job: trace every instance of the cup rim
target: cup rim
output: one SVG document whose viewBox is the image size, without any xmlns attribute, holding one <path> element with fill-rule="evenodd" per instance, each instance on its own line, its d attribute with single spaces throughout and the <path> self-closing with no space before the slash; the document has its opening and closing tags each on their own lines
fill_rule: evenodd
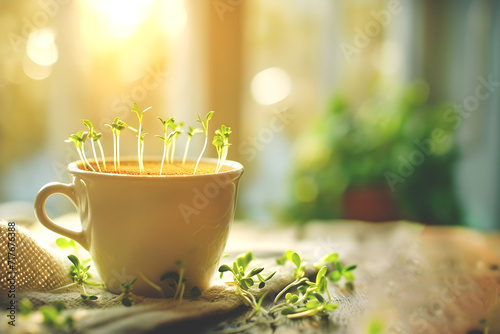
<svg viewBox="0 0 500 334">
<path fill-rule="evenodd" d="M 157 174 L 153 175 L 120 174 L 83 170 L 77 167 L 82 162 L 81 160 L 77 160 L 68 164 L 67 168 L 70 173 L 74 175 L 101 177 L 108 177 L 130 179 L 154 179 L 159 180 L 170 179 L 195 178 L 212 177 L 218 175 L 224 175 L 236 173 L 239 174 L 243 173 L 244 169 L 243 165 L 241 163 L 231 160 L 227 160 L 224 162 L 224 166 L 232 167 L 233 169 L 225 171 L 207 173 L 203 174 L 189 175 L 161 175 Z M 218 159 L 212 158 L 204 158 L 200 160 L 200 162 L 211 163 L 217 163 Z M 154 157 L 145 157 L 143 161 L 156 161 L 160 162 L 162 158 Z M 126 161 L 137 160 L 137 157 L 124 157 L 119 160 L 122 161 Z M 187 159 L 186 161 L 195 162 L 198 160 Z M 106 157 L 106 161 L 111 161 L 114 159 Z M 95 159 L 88 159 L 91 163 Z"/>
</svg>

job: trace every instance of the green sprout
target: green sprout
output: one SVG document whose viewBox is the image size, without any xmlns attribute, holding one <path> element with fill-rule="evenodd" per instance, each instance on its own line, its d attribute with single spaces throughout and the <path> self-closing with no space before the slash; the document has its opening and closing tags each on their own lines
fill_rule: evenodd
<svg viewBox="0 0 500 334">
<path fill-rule="evenodd" d="M 149 133 L 141 133 L 140 138 L 139 136 L 140 148 L 140 159 L 142 167 L 142 169 L 141 174 L 144 170 L 143 160 L 144 150 L 144 137 Z"/>
<path fill-rule="evenodd" d="M 136 282 L 137 278 L 134 278 L 134 279 L 127 283 L 122 283 L 121 286 L 122 293 L 117 297 L 121 300 L 121 302 L 124 306 L 128 307 L 132 306 L 133 302 L 133 293 L 131 292 L 133 289 L 133 284 Z"/>
<path fill-rule="evenodd" d="M 202 130 L 198 128 L 193 129 L 191 126 L 189 126 L 187 134 L 188 134 L 188 138 L 187 140 L 183 158 L 182 165 L 183 166 L 184 166 L 188 151 L 191 139 L 197 133 L 203 133 L 203 130 Z"/>
<path fill-rule="evenodd" d="M 171 143 L 172 149 L 170 152 L 170 163 L 173 163 L 174 159 L 175 150 L 176 140 L 178 137 L 182 132 L 182 128 L 184 125 L 183 121 L 178 124 L 175 124 L 175 122 L 173 122 L 168 125 L 172 128 L 174 134 L 175 134 Z"/>
<path fill-rule="evenodd" d="M 180 267 L 179 272 L 171 271 L 164 274 L 160 277 L 160 281 L 166 281 L 168 285 L 171 289 L 175 291 L 173 299 L 177 299 L 182 300 L 185 292 L 185 283 L 188 279 L 184 276 L 185 272 L 185 263 L 179 260 L 174 263 Z M 200 290 L 196 285 L 188 293 L 189 297 L 195 298 L 202 294 Z"/>
<path fill-rule="evenodd" d="M 171 141 L 165 142 L 168 137 L 168 136 L 167 132 L 170 124 L 175 123 L 175 119 L 176 118 L 172 117 L 166 120 L 158 116 L 158 118 L 160 121 L 163 127 L 164 131 L 164 135 L 163 137 L 156 135 L 156 137 L 161 138 L 164 142 L 165 143 L 164 147 L 162 160 L 160 174 L 161 175 L 163 167 L 163 164 L 167 156 L 169 151 L 170 145 L 169 145 Z"/>
<path fill-rule="evenodd" d="M 197 122 L 201 123 L 202 124 L 205 135 L 205 140 L 204 145 L 201 152 L 194 169 L 193 175 L 196 174 L 197 169 L 202 156 L 206 148 L 208 140 L 208 124 L 214 113 L 214 111 L 211 111 L 206 115 L 205 120 L 201 119 L 201 118 L 198 113 L 198 118 Z"/>
<path fill-rule="evenodd" d="M 25 298 L 24 298 L 19 302 L 18 309 L 22 316 L 28 316 L 34 309 L 34 307 L 32 303 L 29 299 Z"/>
<path fill-rule="evenodd" d="M 44 305 L 39 308 L 39 312 L 42 314 L 43 320 L 43 324 L 56 332 L 61 332 L 68 333 L 74 331 L 74 319 L 70 316 L 63 317 L 62 313 L 66 308 L 63 302 L 58 301 L 50 305 Z"/>
<path fill-rule="evenodd" d="M 332 253 L 325 256 L 319 263 L 314 266 L 318 271 L 314 281 L 305 276 L 305 266 L 298 254 L 290 250 L 285 253 L 283 257 L 277 259 L 277 264 L 282 265 L 290 260 L 295 266 L 294 274 L 295 280 L 283 289 L 277 296 L 274 302 L 276 303 L 283 294 L 292 287 L 296 287 L 298 294 L 288 293 L 285 296 L 285 302 L 272 308 L 269 312 L 273 314 L 278 312 L 290 319 L 300 318 L 314 316 L 327 316 L 328 313 L 338 308 L 338 305 L 331 303 L 331 297 L 328 288 L 328 281 L 338 282 L 344 276 L 350 285 L 354 279 L 352 272 L 357 266 L 353 265 L 344 267 L 338 260 L 338 253 Z M 328 268 L 324 263 L 329 263 L 333 264 L 334 270 L 328 274 Z M 326 292 L 327 301 L 323 296 Z"/>
<path fill-rule="evenodd" d="M 328 313 L 338 308 L 338 305 L 330 303 L 331 299 L 328 289 L 328 280 L 326 276 L 327 270 L 327 266 L 322 266 L 320 270 L 317 273 L 314 282 L 311 281 L 307 278 L 302 278 L 301 285 L 296 288 L 299 294 L 287 293 L 285 296 L 285 303 L 273 307 L 269 312 L 274 313 L 280 312 L 283 315 L 290 319 L 300 318 L 314 316 L 327 316 Z M 326 293 L 328 296 L 328 302 L 322 295 Z M 290 288 L 288 285 L 282 292 Z"/>
<path fill-rule="evenodd" d="M 115 171 L 120 170 L 120 161 L 119 157 L 120 153 L 119 139 L 120 133 L 123 130 L 127 128 L 131 129 L 132 131 L 136 131 L 135 129 L 124 122 L 117 117 L 116 117 L 111 125 L 107 124 L 104 124 L 107 126 L 111 128 L 113 134 L 114 144 L 114 169 Z"/>
<path fill-rule="evenodd" d="M 55 291 L 65 289 L 76 285 L 80 286 L 82 292 L 80 296 L 83 300 L 87 301 L 88 300 L 93 301 L 98 299 L 98 297 L 94 295 L 88 295 L 85 289 L 85 285 L 90 286 L 94 286 L 103 287 L 103 284 L 94 282 L 87 281 L 91 278 L 90 272 L 89 274 L 90 265 L 85 267 L 75 255 L 68 255 L 68 259 L 70 260 L 72 264 L 69 272 L 69 276 L 73 282 L 67 285 L 57 288 L 52 291 Z"/>
<path fill-rule="evenodd" d="M 335 262 L 335 271 L 331 272 L 328 276 L 329 279 L 334 282 L 338 282 L 342 277 L 344 277 L 348 283 L 352 283 L 355 279 L 354 274 L 351 272 L 358 267 L 355 265 L 344 266 L 339 262 Z"/>
<path fill-rule="evenodd" d="M 227 157 L 228 148 L 231 144 L 229 142 L 229 136 L 231 132 L 231 128 L 224 125 L 222 125 L 221 128 L 215 131 L 215 135 L 212 143 L 216 148 L 218 155 L 218 161 L 215 172 L 219 172 L 225 161 Z"/>
<path fill-rule="evenodd" d="M 163 154 L 160 171 L 160 175 L 162 175 L 162 171 L 164 162 L 166 158 L 167 148 L 168 146 L 172 141 L 175 135 L 175 132 L 171 132 L 168 136 L 164 137 L 156 135 L 157 138 L 161 139 L 164 143 L 164 149 Z"/>
<path fill-rule="evenodd" d="M 291 288 L 299 285 L 307 281 L 309 279 L 306 277 L 304 277 L 305 273 L 305 267 L 302 263 L 300 256 L 295 252 L 291 250 L 285 252 L 283 257 L 277 259 L 276 261 L 278 265 L 284 265 L 288 261 L 292 262 L 296 267 L 294 270 L 294 276 L 295 280 L 288 285 L 282 290 L 278 294 L 275 298 L 274 302 L 276 303 L 285 292 Z"/>
<path fill-rule="evenodd" d="M 96 171 L 95 170 L 90 164 L 87 159 L 85 155 L 84 146 L 85 140 L 86 140 L 88 136 L 88 132 L 80 131 L 75 134 L 73 134 L 64 142 L 72 142 L 74 143 L 81 160 L 87 170 L 87 165 L 92 171 Z"/>
<path fill-rule="evenodd" d="M 99 146 L 104 169 L 106 169 L 105 157 L 104 156 L 103 149 L 100 140 L 101 136 L 102 138 L 102 133 L 97 133 L 91 121 L 89 120 L 82 120 L 83 123 L 88 127 L 89 131 L 89 135 L 91 139 L 92 149 L 95 161 L 99 171 L 101 171 L 101 170 L 97 157 L 94 142 L 97 142 Z"/>
<path fill-rule="evenodd" d="M 142 121 L 144 112 L 152 108 L 153 107 L 149 107 L 145 109 L 141 112 L 139 109 L 138 104 L 134 102 L 133 104 L 133 108 L 130 110 L 135 113 L 136 113 L 137 116 L 139 121 L 139 127 L 137 136 L 138 138 L 138 158 L 139 168 L 141 175 L 144 170 L 143 161 L 144 136 L 142 134 Z"/>
<path fill-rule="evenodd" d="M 76 252 L 74 253 L 78 252 L 78 247 L 76 243 L 73 239 L 66 239 L 61 237 L 61 238 L 56 239 L 56 245 L 60 248 L 64 249 L 65 248 L 69 248 L 71 247 Z"/>
<path fill-rule="evenodd" d="M 253 259 L 253 254 L 249 250 L 249 252 L 239 255 L 231 267 L 227 265 L 221 265 L 218 270 L 222 279 L 224 272 L 231 272 L 233 275 L 233 282 L 228 282 L 228 284 L 236 286 L 236 295 L 240 295 L 243 299 L 245 304 L 249 305 L 256 311 L 260 311 L 262 301 L 257 302 L 254 296 L 248 290 L 257 283 L 260 289 L 264 288 L 266 282 L 274 276 L 276 272 L 274 272 L 264 278 L 260 273 L 264 271 L 263 267 L 254 268 L 247 274 L 244 273 L 249 264 Z"/>
</svg>

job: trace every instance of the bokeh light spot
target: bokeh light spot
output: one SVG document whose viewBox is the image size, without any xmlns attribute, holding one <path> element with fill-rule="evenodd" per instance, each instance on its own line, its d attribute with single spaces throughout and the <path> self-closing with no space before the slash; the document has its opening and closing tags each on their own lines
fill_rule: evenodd
<svg viewBox="0 0 500 334">
<path fill-rule="evenodd" d="M 262 105 L 270 105 L 282 101 L 290 94 L 292 86 L 290 77 L 285 70 L 275 67 L 271 67 L 260 72 L 255 75 L 251 83 L 251 93 L 256 102 Z"/>
</svg>

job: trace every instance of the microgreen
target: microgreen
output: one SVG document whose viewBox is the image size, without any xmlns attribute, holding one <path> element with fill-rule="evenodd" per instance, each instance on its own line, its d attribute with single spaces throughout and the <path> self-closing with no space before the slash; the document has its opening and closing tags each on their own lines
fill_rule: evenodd
<svg viewBox="0 0 500 334">
<path fill-rule="evenodd" d="M 198 128 L 193 128 L 190 126 L 189 125 L 187 134 L 188 136 L 186 143 L 183 159 L 182 164 L 184 166 L 188 151 L 190 143 L 191 140 L 194 135 L 198 133 L 203 133 L 203 130 L 202 130 Z"/>
<path fill-rule="evenodd" d="M 121 284 L 121 288 L 122 292 L 118 297 L 123 305 L 128 307 L 132 306 L 133 302 L 133 293 L 131 292 L 133 289 L 133 284 L 136 282 L 137 278 L 133 278 L 130 282 L 124 283 Z"/>
<path fill-rule="evenodd" d="M 130 111 L 136 113 L 137 116 L 139 121 L 139 125 L 137 137 L 138 137 L 138 160 L 140 173 L 144 172 L 143 159 L 144 137 L 145 136 L 141 135 L 142 131 L 142 121 L 144 112 L 152 108 L 153 107 L 149 107 L 145 109 L 141 112 L 139 108 L 137 102 L 136 104 L 134 101 L 132 110 Z"/>
<path fill-rule="evenodd" d="M 52 304 L 54 305 L 44 305 L 39 308 L 39 312 L 41 313 L 43 320 L 43 324 L 50 328 L 56 332 L 61 331 L 67 333 L 74 331 L 74 319 L 70 316 L 62 316 L 62 312 L 66 309 L 66 307 L 63 302 L 58 301 Z"/>
<path fill-rule="evenodd" d="M 328 274 L 328 279 L 331 281 L 336 282 L 340 281 L 343 276 L 348 283 L 352 283 L 355 279 L 354 275 L 352 271 L 357 268 L 357 265 L 351 265 L 345 266 L 340 262 L 338 260 L 339 256 L 338 253 L 331 253 L 323 257 L 315 266 L 316 269 L 320 268 L 323 264 L 327 263 L 331 263 L 333 267 L 333 271 Z"/>
<path fill-rule="evenodd" d="M 114 167 L 114 172 L 120 172 L 120 132 L 125 129 L 129 129 L 136 132 L 137 142 L 137 156 L 140 174 L 144 173 L 144 141 L 145 137 L 143 121 L 144 113 L 153 107 L 149 107 L 141 111 L 137 103 L 135 101 L 130 111 L 136 114 L 139 122 L 138 130 L 134 128 L 123 121 L 117 116 L 111 124 L 104 124 L 111 129 L 113 135 Z M 95 171 L 94 167 L 90 164 L 85 154 L 85 141 L 90 138 L 92 147 L 92 151 L 96 166 L 96 168 L 99 172 L 107 170 L 106 162 L 101 140 L 103 134 L 97 132 L 92 122 L 86 119 L 82 119 L 82 121 L 89 131 L 81 131 L 70 136 L 66 141 L 74 143 L 85 169 Z M 182 133 L 183 122 L 176 123 L 174 117 L 165 120 L 164 118 L 158 117 L 163 127 L 163 136 L 155 136 L 163 140 L 164 144 L 163 155 L 160 170 L 160 176 L 163 172 L 163 166 L 165 162 L 170 163 L 174 162 L 177 139 Z M 188 127 L 186 144 L 183 155 L 182 164 L 184 166 L 188 153 L 190 144 L 193 136 L 198 133 L 205 133 L 205 139 L 203 147 L 197 160 L 194 168 L 193 175 L 196 174 L 199 164 L 208 144 L 209 123 L 215 111 L 211 111 L 206 114 L 203 120 L 199 114 L 196 121 L 201 123 L 203 129 Z M 212 142 L 216 149 L 218 154 L 218 159 L 215 172 L 218 173 L 226 161 L 229 147 L 229 136 L 232 128 L 222 125 L 220 129 L 216 130 Z M 99 148 L 102 164 L 97 157 L 96 142 Z M 172 129 L 172 134 L 168 134 L 168 128 Z"/>
<path fill-rule="evenodd" d="M 91 301 L 99 299 L 97 296 L 87 294 L 85 289 L 85 285 L 90 286 L 94 286 L 103 287 L 103 284 L 94 282 L 87 281 L 91 278 L 91 274 L 89 273 L 90 265 L 84 266 L 78 258 L 74 255 L 68 255 L 68 258 L 72 264 L 69 272 L 69 276 L 73 282 L 67 285 L 53 290 L 55 291 L 71 287 L 76 285 L 80 286 L 82 292 L 80 297 L 84 300 L 89 300 Z"/>
<path fill-rule="evenodd" d="M 21 314 L 21 315 L 26 316 L 30 314 L 33 311 L 34 307 L 32 303 L 29 299 L 25 298 L 19 302 L 18 308 Z"/>
<path fill-rule="evenodd" d="M 185 282 L 189 279 L 184 276 L 185 272 L 185 262 L 180 260 L 175 262 L 176 265 L 180 267 L 179 272 L 171 271 L 167 272 L 160 277 L 160 281 L 165 281 L 172 290 L 175 291 L 173 298 L 175 299 L 182 300 L 184 296 L 186 285 L 185 287 Z M 201 295 L 201 291 L 196 285 L 188 292 L 188 296 L 193 298 L 197 297 Z"/>
<path fill-rule="evenodd" d="M 261 311 L 261 300 L 259 304 L 253 295 L 248 291 L 250 287 L 254 286 L 254 284 L 258 283 L 258 287 L 261 289 L 265 286 L 265 282 L 269 280 L 274 276 L 276 272 L 270 274 L 264 278 L 261 274 L 265 269 L 262 267 L 253 268 L 247 275 L 245 272 L 249 264 L 254 258 L 253 253 L 249 251 L 249 252 L 239 255 L 233 263 L 232 266 L 222 265 L 219 267 L 220 277 L 222 278 L 225 272 L 230 272 L 233 276 L 233 281 L 228 284 L 236 286 L 236 294 L 241 296 L 246 304 L 252 307 L 256 311 Z"/>
<path fill-rule="evenodd" d="M 231 128 L 224 125 L 222 125 L 221 128 L 215 131 L 215 135 L 212 142 L 216 149 L 218 154 L 218 161 L 215 172 L 217 173 L 223 165 L 227 157 L 228 148 L 231 144 L 229 142 L 229 136 L 231 132 Z"/>
<path fill-rule="evenodd" d="M 84 146 L 84 144 L 88 136 L 88 132 L 80 131 L 75 134 L 73 134 L 64 142 L 72 142 L 74 143 L 81 160 L 85 167 L 86 169 L 87 165 L 92 171 L 96 171 L 95 170 L 90 164 L 87 159 L 85 155 Z"/>
<path fill-rule="evenodd" d="M 356 264 L 344 267 L 338 260 L 338 253 L 333 253 L 325 255 L 320 262 L 313 267 L 318 270 L 314 282 L 305 276 L 305 266 L 302 260 L 298 254 L 292 251 L 286 251 L 283 257 L 277 259 L 278 265 L 284 265 L 287 261 L 291 261 L 295 266 L 294 272 L 295 280 L 281 291 L 275 299 L 275 304 L 283 294 L 283 293 L 293 287 L 296 287 L 298 294 L 288 292 L 285 296 L 285 302 L 272 308 L 269 313 L 275 313 L 279 312 L 291 319 L 314 316 L 327 316 L 328 313 L 339 307 L 335 304 L 331 303 L 331 297 L 328 288 L 328 281 L 338 282 L 343 275 L 350 284 L 354 278 L 352 271 L 356 268 Z M 332 263 L 334 270 L 328 273 L 327 263 Z M 326 293 L 328 298 L 322 297 Z"/>
<path fill-rule="evenodd" d="M 161 166 L 160 172 L 160 176 L 162 174 L 163 164 L 168 154 L 171 140 L 170 139 L 167 143 L 166 139 L 170 138 L 169 137 L 167 133 L 169 126 L 169 124 L 174 123 L 175 123 L 175 119 L 174 117 L 168 118 L 170 119 L 165 120 L 161 117 L 157 116 L 160 121 L 163 127 L 164 131 L 164 135 L 163 137 L 156 135 L 155 136 L 162 139 L 164 142 L 164 147 Z"/>
<path fill-rule="evenodd" d="M 115 171 L 120 170 L 120 161 L 119 157 L 120 153 L 119 139 L 120 133 L 123 130 L 127 128 L 131 129 L 133 131 L 137 131 L 132 127 L 128 125 L 128 124 L 116 117 L 111 125 L 107 124 L 104 124 L 107 126 L 111 128 L 113 134 L 114 144 L 114 167 Z"/>
<path fill-rule="evenodd" d="M 284 253 L 283 257 L 277 259 L 276 261 L 278 265 L 284 265 L 288 261 L 292 262 L 295 266 L 294 273 L 294 281 L 292 282 L 279 292 L 274 301 L 276 303 L 284 293 L 293 287 L 301 284 L 309 280 L 305 276 L 304 278 L 305 272 L 305 265 L 303 265 L 299 254 L 291 250 L 289 250 Z"/>
<path fill-rule="evenodd" d="M 346 281 L 350 283 L 354 281 L 355 278 L 353 273 L 351 272 L 357 267 L 356 265 L 344 266 L 339 262 L 335 262 L 335 270 L 331 272 L 328 276 L 329 279 L 334 282 L 338 282 L 343 276 L 346 280 Z"/>
<path fill-rule="evenodd" d="M 201 123 L 202 124 L 205 135 L 205 140 L 204 145 L 201 152 L 196 164 L 193 174 L 196 174 L 197 169 L 202 156 L 206 148 L 208 140 L 208 128 L 209 130 L 208 124 L 214 113 L 214 111 L 210 111 L 206 116 L 204 120 L 198 114 L 198 118 L 197 122 Z"/>
<path fill-rule="evenodd" d="M 170 152 L 170 163 L 173 163 L 174 159 L 175 150 L 176 140 L 181 133 L 182 133 L 182 128 L 184 125 L 183 121 L 177 124 L 175 122 L 171 122 L 173 123 L 169 124 L 170 127 L 173 131 L 174 135 L 173 139 L 171 143 L 172 148 Z"/>
<path fill-rule="evenodd" d="M 168 146 L 172 141 L 175 135 L 175 132 L 171 132 L 168 136 L 164 137 L 156 135 L 157 138 L 161 139 L 164 143 L 164 147 L 163 154 L 160 171 L 160 175 L 162 175 L 162 171 L 164 162 L 166 158 L 167 148 Z"/>
<path fill-rule="evenodd" d="M 61 237 L 61 238 L 56 239 L 56 245 L 60 248 L 65 249 L 63 248 L 68 248 L 72 247 L 75 252 L 75 254 L 78 250 L 78 247 L 76 243 L 73 239 L 66 239 Z"/>
<path fill-rule="evenodd" d="M 104 168 L 106 168 L 106 165 L 103 151 L 102 146 L 99 139 L 102 137 L 102 133 L 97 133 L 91 121 L 89 120 L 82 120 L 83 123 L 88 127 L 89 131 L 89 135 L 91 139 L 92 151 L 93 151 L 94 159 L 98 168 L 99 172 L 101 170 L 97 157 L 94 142 L 97 142 L 99 146 L 101 152 L 101 156 L 103 163 Z"/>
<path fill-rule="evenodd" d="M 143 170 L 144 171 L 143 159 L 144 151 L 144 137 L 149 133 L 141 133 L 140 137 L 139 135 L 140 149 L 140 161 L 142 165 L 142 169 L 141 174 Z"/>
<path fill-rule="evenodd" d="M 50 328 L 51 332 L 58 333 L 62 332 L 65 333 L 69 333 L 74 331 L 74 320 L 70 315 L 63 317 L 62 314 L 66 307 L 64 303 L 60 301 L 56 301 L 51 305 L 44 305 L 40 307 L 37 311 L 35 311 L 34 306 L 30 300 L 24 297 L 18 304 L 18 309 L 22 316 L 26 317 L 35 312 L 40 312 L 42 323 L 48 328 Z"/>
<path fill-rule="evenodd" d="M 229 272 L 233 273 L 233 281 L 225 283 L 236 287 L 235 294 L 241 296 L 245 304 L 253 308 L 251 315 L 247 320 L 247 324 L 238 328 L 247 329 L 260 323 L 270 324 L 281 321 L 280 317 L 285 317 L 289 319 L 299 319 L 307 317 L 326 317 L 331 312 L 338 308 L 337 304 L 332 303 L 330 294 L 328 290 L 329 278 L 328 271 L 329 261 L 335 267 L 334 271 L 351 272 L 356 266 L 339 267 L 337 253 L 328 254 L 321 260 L 321 264 L 314 266 L 317 271 L 314 278 L 306 276 L 306 264 L 297 252 L 290 250 L 276 260 L 278 265 L 284 265 L 289 261 L 295 266 L 294 273 L 294 281 L 285 287 L 277 296 L 271 308 L 267 311 L 261 307 L 266 294 L 263 294 L 257 302 L 249 289 L 257 283 L 253 278 L 258 277 L 259 288 L 265 287 L 263 283 L 272 278 L 275 272 L 265 278 L 259 275 L 265 270 L 261 267 L 252 269 L 249 273 L 245 274 L 246 269 L 253 258 L 252 252 L 239 255 L 232 265 L 221 265 L 219 269 L 221 279 L 224 273 Z M 285 294 L 283 303 L 278 304 L 277 302 L 283 294 Z M 292 292 L 284 293 L 294 287 Z M 254 318 L 255 313 L 260 317 Z"/>
</svg>

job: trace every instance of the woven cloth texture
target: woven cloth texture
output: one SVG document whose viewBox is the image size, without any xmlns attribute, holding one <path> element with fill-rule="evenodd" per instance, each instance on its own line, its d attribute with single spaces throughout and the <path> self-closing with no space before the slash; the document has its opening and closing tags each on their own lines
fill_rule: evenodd
<svg viewBox="0 0 500 334">
<path fill-rule="evenodd" d="M 14 284 L 16 291 L 48 291 L 63 285 L 71 283 L 67 269 L 63 264 L 64 260 L 61 256 L 39 242 L 27 231 L 23 227 L 15 226 L 15 233 L 10 236 L 15 238 L 14 243 L 9 242 L 9 230 L 8 222 L 0 222 L 0 252 L 2 260 L 0 263 L 1 274 L 0 279 L 0 296 L 4 297 L 12 284 Z M 14 273 L 15 282 L 7 279 L 12 278 L 10 273 Z"/>
</svg>

